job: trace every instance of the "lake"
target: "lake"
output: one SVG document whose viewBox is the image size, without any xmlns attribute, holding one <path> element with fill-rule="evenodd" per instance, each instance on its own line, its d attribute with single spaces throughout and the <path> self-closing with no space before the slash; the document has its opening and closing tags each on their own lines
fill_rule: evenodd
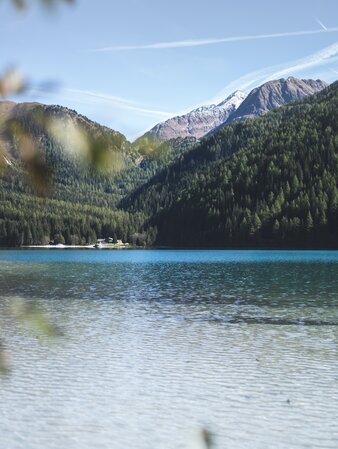
<svg viewBox="0 0 338 449">
<path fill-rule="evenodd" d="M 338 251 L 232 251 L 118 250 L 54 250 L 0 250 L 0 339 L 11 360 L 11 373 L 0 375 L 0 449 L 190 449 L 202 447 L 197 440 L 198 429 L 207 428 L 214 434 L 215 448 L 234 449 L 259 449 L 338 448 Z M 36 335 L 35 327 L 16 316 L 16 304 L 31 304 L 63 334 L 51 339 Z"/>
</svg>

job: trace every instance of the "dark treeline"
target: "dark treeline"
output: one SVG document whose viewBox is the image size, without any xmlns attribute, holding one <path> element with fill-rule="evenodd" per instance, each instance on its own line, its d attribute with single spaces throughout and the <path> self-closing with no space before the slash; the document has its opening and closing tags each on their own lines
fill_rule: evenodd
<svg viewBox="0 0 338 449">
<path fill-rule="evenodd" d="M 129 212 L 142 211 L 148 218 L 148 225 L 157 230 L 157 243 L 169 245 L 222 246 L 229 245 L 312 246 L 317 245 L 338 247 L 338 82 L 324 91 L 303 101 L 276 110 L 262 118 L 224 127 L 219 133 L 205 140 L 176 163 L 163 170 L 120 203 Z"/>
<path fill-rule="evenodd" d="M 144 215 L 139 213 L 133 214 L 122 211 L 62 201 L 15 193 L 0 192 L 0 245 L 5 246 L 12 246 L 38 244 L 47 244 L 52 240 L 56 243 L 64 243 L 74 245 L 78 244 L 95 243 L 97 238 L 111 237 L 115 240 L 131 241 L 144 222 Z M 144 243 L 148 242 L 144 238 Z"/>
</svg>

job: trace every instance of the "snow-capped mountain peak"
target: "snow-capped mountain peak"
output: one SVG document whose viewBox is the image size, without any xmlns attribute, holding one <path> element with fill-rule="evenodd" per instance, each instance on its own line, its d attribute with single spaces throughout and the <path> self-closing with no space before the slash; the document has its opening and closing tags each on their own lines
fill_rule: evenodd
<svg viewBox="0 0 338 449">
<path fill-rule="evenodd" d="M 164 122 L 158 124 L 147 133 L 149 135 L 159 140 L 164 141 L 179 137 L 190 137 L 201 138 L 213 129 L 219 126 L 226 121 L 229 117 L 240 105 L 247 95 L 240 91 L 236 91 L 219 104 L 204 105 L 197 108 L 186 114 L 172 118 Z"/>
<path fill-rule="evenodd" d="M 236 107 L 237 105 L 236 110 L 244 100 L 246 98 L 247 94 L 239 90 L 236 90 L 236 91 L 227 97 L 227 98 L 217 105 L 218 107 L 222 107 L 227 108 L 230 104 L 233 105 L 233 103 Z"/>
</svg>

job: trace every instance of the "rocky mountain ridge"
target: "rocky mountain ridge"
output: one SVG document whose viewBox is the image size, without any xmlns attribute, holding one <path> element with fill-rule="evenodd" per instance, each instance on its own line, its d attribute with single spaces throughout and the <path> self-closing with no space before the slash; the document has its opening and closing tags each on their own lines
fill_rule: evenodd
<svg viewBox="0 0 338 449">
<path fill-rule="evenodd" d="M 216 127 L 225 122 L 240 105 L 246 97 L 246 94 L 238 90 L 221 102 L 222 103 L 202 106 L 184 115 L 174 117 L 156 125 L 145 135 L 160 141 L 165 141 L 179 137 L 194 137 L 199 139 Z"/>
<path fill-rule="evenodd" d="M 305 97 L 323 90 L 328 84 L 322 80 L 302 79 L 298 79 L 293 77 L 285 78 L 269 81 L 258 87 L 252 90 L 238 108 L 231 115 L 227 120 L 226 124 L 261 116 L 274 109 L 294 101 L 300 100 Z"/>
<path fill-rule="evenodd" d="M 322 80 L 302 79 L 298 79 L 291 76 L 286 79 L 282 79 L 269 81 L 251 91 L 248 95 L 238 90 L 236 91 L 219 104 L 203 106 L 193 110 L 186 114 L 172 118 L 158 124 L 145 134 L 143 137 L 150 138 L 160 141 L 166 141 L 178 137 L 194 137 L 199 139 L 209 134 L 212 134 L 227 124 L 252 118 L 261 116 L 270 111 L 278 107 L 303 98 L 318 92 L 329 85 Z"/>
</svg>

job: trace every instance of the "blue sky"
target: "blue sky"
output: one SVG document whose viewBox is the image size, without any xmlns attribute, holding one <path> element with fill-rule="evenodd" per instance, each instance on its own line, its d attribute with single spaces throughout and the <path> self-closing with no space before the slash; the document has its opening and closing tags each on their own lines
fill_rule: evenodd
<svg viewBox="0 0 338 449">
<path fill-rule="evenodd" d="M 77 0 L 74 6 L 60 5 L 52 14 L 34 4 L 27 12 L 19 13 L 11 6 L 9 0 L 1 0 L 0 5 L 1 26 L 0 31 L 1 53 L 0 74 L 10 66 L 16 66 L 29 78 L 32 89 L 24 95 L 13 99 L 19 101 L 38 101 L 50 104 L 61 104 L 76 110 L 92 119 L 122 132 L 131 140 L 158 122 L 203 104 L 219 101 L 237 88 L 247 91 L 269 79 L 292 76 L 307 78 L 320 78 L 330 82 L 338 79 L 338 0 L 285 0 L 281 2 L 270 0 L 210 0 L 206 1 L 194 0 Z M 57 83 L 58 89 L 50 91 L 43 88 L 46 82 Z"/>
</svg>

